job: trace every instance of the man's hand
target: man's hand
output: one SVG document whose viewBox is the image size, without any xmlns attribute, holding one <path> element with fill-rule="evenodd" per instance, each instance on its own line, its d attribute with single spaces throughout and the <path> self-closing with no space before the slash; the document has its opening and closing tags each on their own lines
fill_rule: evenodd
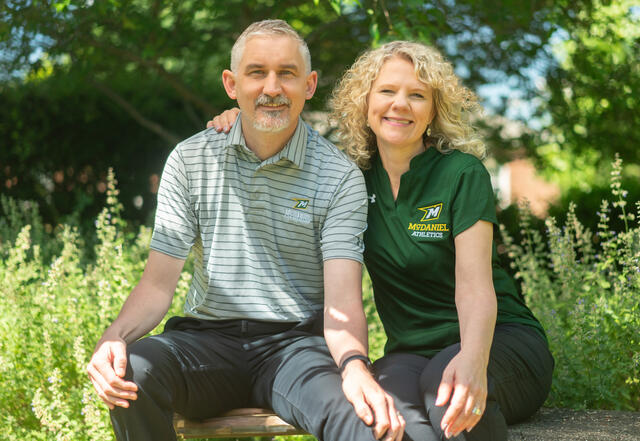
<svg viewBox="0 0 640 441">
<path fill-rule="evenodd" d="M 221 114 L 216 116 L 211 120 L 207 122 L 206 127 L 209 128 L 213 127 L 217 132 L 223 132 L 228 133 L 233 125 L 240 111 L 238 107 L 233 108 L 225 111 Z"/>
<path fill-rule="evenodd" d="M 487 376 L 486 369 L 482 367 L 482 364 L 460 352 L 450 362 L 443 373 L 436 400 L 436 406 L 446 405 L 450 399 L 450 404 L 441 422 L 441 427 L 447 437 L 456 436 L 464 430 L 469 431 L 479 422 L 486 407 L 487 387 Z"/>
<path fill-rule="evenodd" d="M 142 277 L 125 302 L 117 318 L 102 336 L 87 367 L 87 372 L 99 397 L 113 410 L 115 406 L 129 407 L 129 400 L 137 399 L 137 384 L 124 380 L 127 364 L 127 355 L 126 350 L 127 342 L 133 342 L 154 329 L 168 311 L 185 261 L 154 250 L 150 250 L 148 259 Z"/>
<path fill-rule="evenodd" d="M 117 406 L 126 408 L 129 407 L 129 400 L 137 400 L 137 386 L 135 383 L 123 380 L 126 370 L 127 363 L 126 350 L 126 343 L 121 339 L 112 339 L 110 340 L 102 340 L 98 345 L 87 367 L 87 372 L 98 395 L 112 411 Z"/>
<path fill-rule="evenodd" d="M 405 424 L 403 417 L 398 413 L 394 405 L 393 398 L 385 392 L 373 378 L 361 360 L 355 360 L 347 364 L 342 375 L 343 379 L 343 391 L 347 399 L 353 406 L 355 411 L 359 418 L 372 427 L 376 439 L 384 439 L 384 441 L 400 441 L 403 435 Z"/>
</svg>

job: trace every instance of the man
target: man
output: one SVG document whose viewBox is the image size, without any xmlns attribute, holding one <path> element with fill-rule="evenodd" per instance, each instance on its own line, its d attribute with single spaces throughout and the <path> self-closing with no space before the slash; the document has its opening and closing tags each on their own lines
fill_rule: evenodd
<svg viewBox="0 0 640 441">
<path fill-rule="evenodd" d="M 194 419 L 205 418 L 236 407 L 271 407 L 287 421 L 325 440 L 401 440 L 404 422 L 395 409 L 391 398 L 376 384 L 367 368 L 367 329 L 361 302 L 362 235 L 366 221 L 366 193 L 361 173 L 336 148 L 310 129 L 299 117 L 305 102 L 314 95 L 318 76 L 311 69 L 307 45 L 289 25 L 278 19 L 251 24 L 237 40 L 231 54 L 231 69 L 222 73 L 226 93 L 238 102 L 242 114 L 227 136 L 208 129 L 179 144 L 167 160 L 158 195 L 158 205 L 150 253 L 142 278 L 124 304 L 118 317 L 102 336 L 87 369 L 98 395 L 110 407 L 113 426 L 119 440 L 175 440 L 171 417 L 174 411 Z M 163 334 L 138 340 L 156 326 L 168 311 L 181 270 L 192 247 L 195 254 L 195 271 L 184 309 L 186 316 L 169 319 Z M 324 321 L 324 338 L 316 334 Z"/>
</svg>

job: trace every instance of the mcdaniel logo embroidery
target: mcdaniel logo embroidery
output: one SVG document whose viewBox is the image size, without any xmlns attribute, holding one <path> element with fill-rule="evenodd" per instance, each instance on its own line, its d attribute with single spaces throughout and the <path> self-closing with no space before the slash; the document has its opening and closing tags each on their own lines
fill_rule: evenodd
<svg viewBox="0 0 640 441">
<path fill-rule="evenodd" d="M 421 222 L 429 221 L 438 219 L 440 215 L 443 205 L 443 203 L 439 203 L 431 206 L 417 208 L 425 214 L 420 221 Z"/>
<path fill-rule="evenodd" d="M 428 206 L 416 208 L 423 213 L 423 215 L 419 222 L 414 223 L 410 222 L 407 229 L 412 232 L 411 236 L 419 238 L 433 238 L 440 239 L 444 238 L 444 232 L 448 232 L 449 229 L 446 223 L 438 223 L 430 222 L 439 219 L 441 213 L 443 208 L 443 203 L 439 203 Z"/>
<path fill-rule="evenodd" d="M 305 211 L 309 206 L 310 199 L 295 198 L 291 198 L 295 203 L 292 208 L 285 208 L 284 213 L 285 218 L 296 223 L 305 224 L 311 224 L 312 220 L 312 214 Z"/>
<path fill-rule="evenodd" d="M 293 200 L 297 203 L 292 207 L 295 209 L 307 209 L 307 208 L 309 204 L 309 199 L 307 199 L 293 198 Z"/>
</svg>

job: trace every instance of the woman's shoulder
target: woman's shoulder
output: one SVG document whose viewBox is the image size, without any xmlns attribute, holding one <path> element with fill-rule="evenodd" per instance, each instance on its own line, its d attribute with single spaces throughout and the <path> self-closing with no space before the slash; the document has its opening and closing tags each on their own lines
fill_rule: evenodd
<svg viewBox="0 0 640 441">
<path fill-rule="evenodd" d="M 488 174 L 486 168 L 480 159 L 471 154 L 457 150 L 443 151 L 438 151 L 436 163 L 434 165 L 441 173 L 451 177 L 452 178 L 459 177 L 468 173 L 475 173 Z"/>
<path fill-rule="evenodd" d="M 484 168 L 484 166 L 481 160 L 472 154 L 463 152 L 459 150 L 451 150 L 447 151 L 441 152 L 442 160 L 451 166 L 456 168 L 461 169 L 471 166 L 480 166 Z"/>
</svg>

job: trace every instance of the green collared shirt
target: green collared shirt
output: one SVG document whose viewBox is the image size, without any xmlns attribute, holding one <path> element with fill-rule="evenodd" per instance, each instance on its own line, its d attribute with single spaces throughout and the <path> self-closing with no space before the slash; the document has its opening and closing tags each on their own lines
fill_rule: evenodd
<svg viewBox="0 0 640 441">
<path fill-rule="evenodd" d="M 482 219 L 497 225 L 494 197 L 489 175 L 482 163 L 471 155 L 456 151 L 444 155 L 432 147 L 411 160 L 410 169 L 402 175 L 397 199 L 393 199 L 388 176 L 377 154 L 372 160 L 372 166 L 365 174 L 369 200 L 369 228 L 365 235 L 365 262 L 373 283 L 376 306 L 388 338 L 384 352 L 409 352 L 431 357 L 447 347 L 460 341 L 459 321 L 455 301 L 455 237 Z M 517 292 L 516 285 L 499 263 L 494 244 L 492 257 L 493 279 L 498 305 L 497 324 L 518 323 L 531 326 L 544 335 L 543 329 Z"/>
<path fill-rule="evenodd" d="M 362 262 L 363 240 L 367 214 L 366 193 L 362 173 L 344 154 L 299 119 L 295 133 L 283 149 L 273 156 L 262 161 L 247 147 L 242 132 L 240 117 L 227 135 L 209 128 L 180 143 L 169 156 L 161 180 L 151 249 L 182 259 L 193 249 L 195 256 L 194 275 L 184 308 L 185 315 L 207 319 L 252 319 L 274 321 L 299 321 L 323 309 L 323 261 L 330 259 L 350 259 Z"/>
</svg>

